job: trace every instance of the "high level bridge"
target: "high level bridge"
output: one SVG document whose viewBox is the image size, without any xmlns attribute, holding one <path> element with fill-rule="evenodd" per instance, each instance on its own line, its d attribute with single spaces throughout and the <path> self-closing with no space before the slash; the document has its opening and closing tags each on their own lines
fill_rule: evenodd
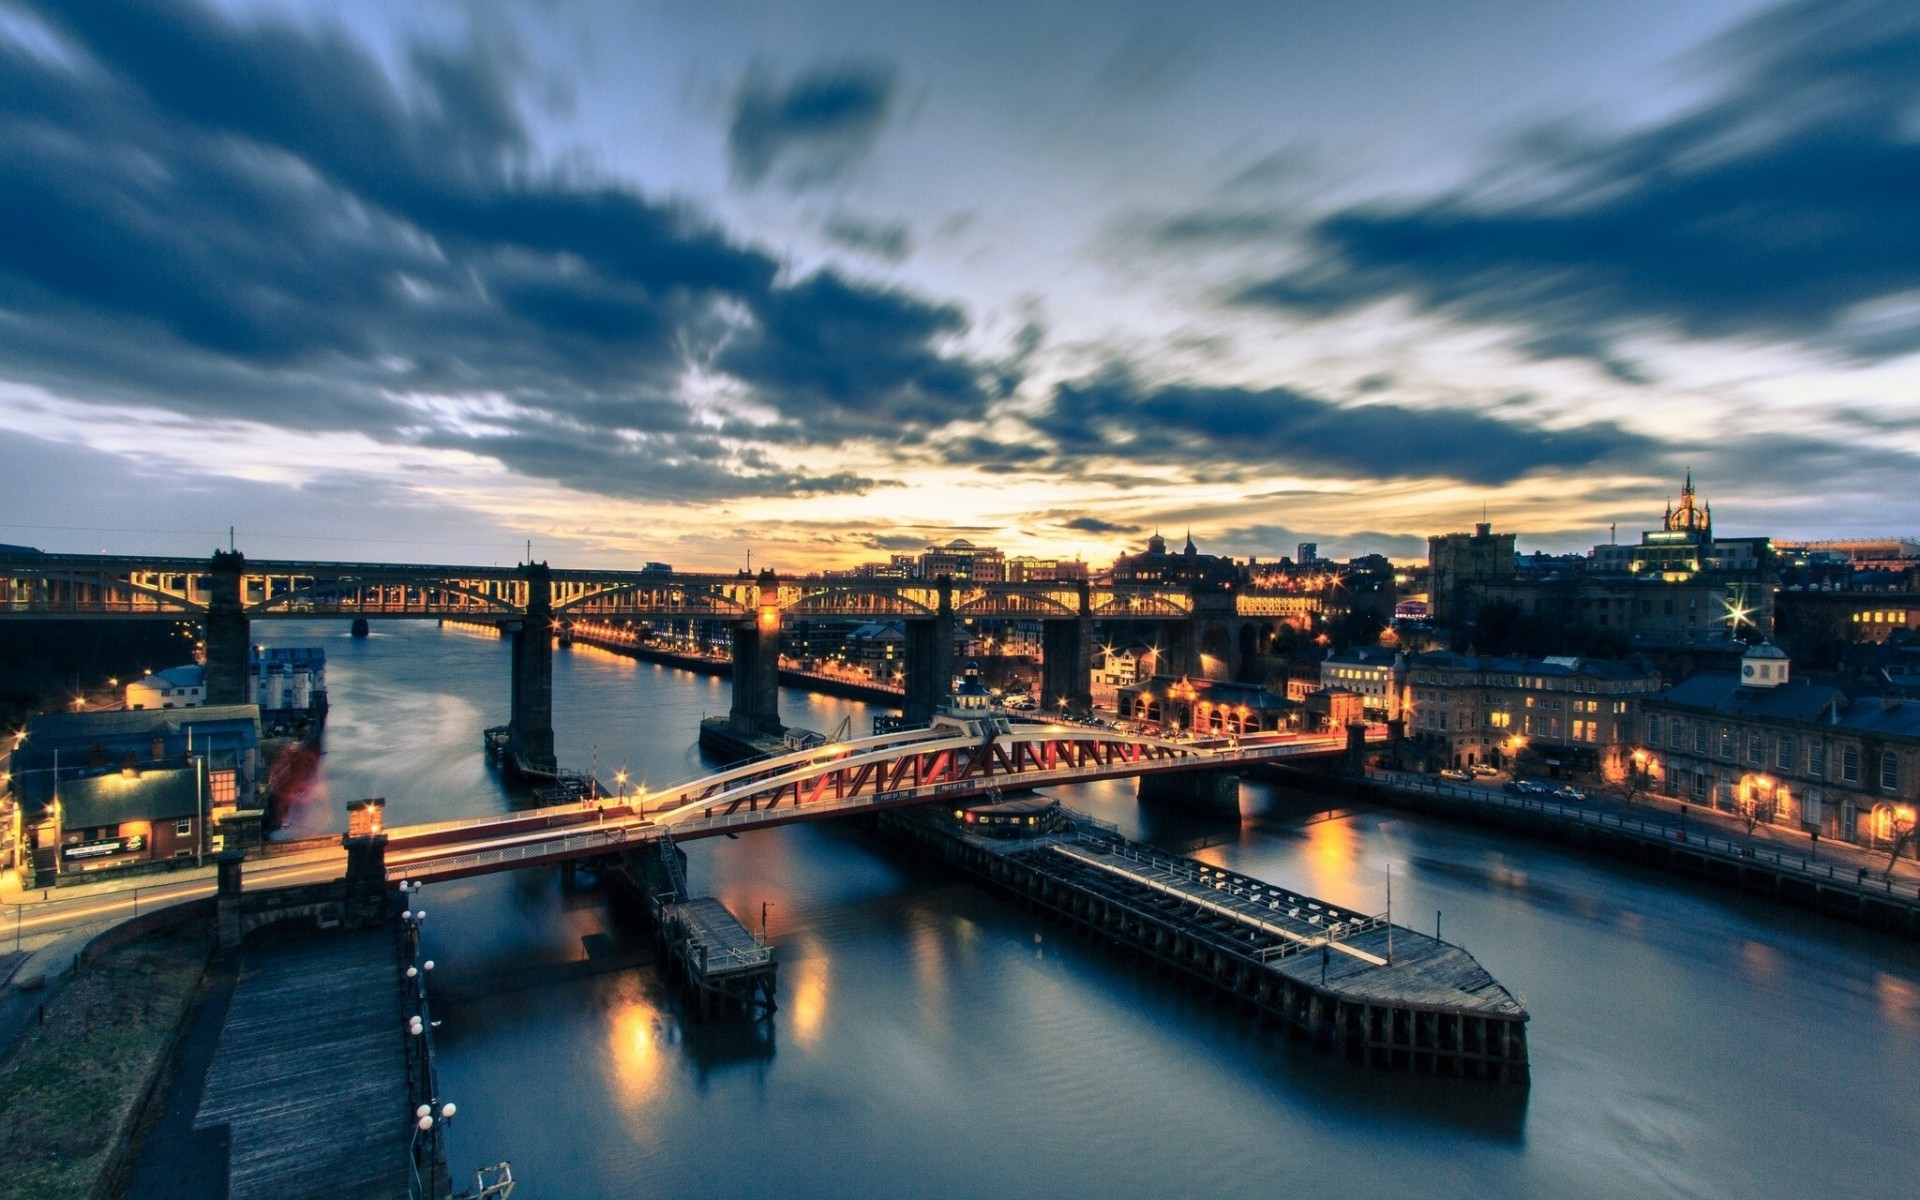
<svg viewBox="0 0 1920 1200">
<path fill-rule="evenodd" d="M 756 761 L 669 788 L 544 811 L 385 829 L 384 873 L 391 878 L 436 881 L 616 854 L 667 837 L 684 840 L 929 802 L 966 800 L 1013 790 L 1174 773 L 1223 772 L 1251 764 L 1348 753 L 1388 737 L 1384 726 L 1329 734 L 1257 734 L 1241 739 L 1171 740 L 1082 727 L 1035 724 L 987 733 L 938 727 L 873 736 Z"/>
<path fill-rule="evenodd" d="M 1043 697 L 1046 707 L 1087 708 L 1095 622 L 1147 622 L 1169 674 L 1228 677 L 1268 645 L 1281 625 L 1306 623 L 1320 606 L 1314 597 L 1175 585 L 1115 585 L 1084 581 L 993 584 L 951 580 L 898 581 L 778 576 L 770 570 L 730 575 L 564 569 L 537 562 L 501 567 L 251 560 L 237 552 L 216 552 L 209 559 L 36 553 L 0 555 L 0 618 L 192 620 L 205 627 L 208 703 L 245 703 L 251 621 L 326 616 L 361 620 L 445 618 L 498 622 L 513 640 L 508 750 L 521 767 L 550 773 L 554 767 L 551 652 L 556 629 L 575 619 L 716 620 L 730 623 L 734 668 L 730 728 L 746 738 L 782 732 L 777 705 L 779 636 L 784 621 L 799 619 L 899 619 L 906 627 L 904 716 L 910 725 L 928 722 L 951 688 L 954 622 L 975 619 L 1021 619 L 1043 623 Z"/>
</svg>

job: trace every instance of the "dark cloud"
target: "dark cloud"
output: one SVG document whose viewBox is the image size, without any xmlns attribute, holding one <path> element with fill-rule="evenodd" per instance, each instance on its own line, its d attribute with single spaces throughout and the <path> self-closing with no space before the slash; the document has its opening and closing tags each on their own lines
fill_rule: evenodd
<svg viewBox="0 0 1920 1200">
<path fill-rule="evenodd" d="M 960 311 L 829 275 L 781 281 L 779 261 L 683 205 L 652 200 L 630 187 L 542 166 L 521 116 L 513 55 L 477 41 L 459 50 L 404 46 L 392 71 L 338 28 L 229 17 L 200 3 L 30 0 L 13 19 L 40 24 L 35 39 L 0 39 L 0 226 L 15 232 L 0 239 L 0 374 L 76 399 L 161 405 L 205 418 L 245 420 L 472 450 L 532 475 L 595 491 L 691 498 L 862 490 L 876 481 L 844 473 L 816 477 L 767 465 L 752 431 L 695 423 L 673 393 L 689 365 L 726 354 L 788 419 L 774 440 L 797 445 L 845 439 L 856 416 L 903 437 L 981 409 L 979 367 L 938 349 L 966 320 Z M 837 419 L 814 430 L 808 404 Z"/>
<path fill-rule="evenodd" d="M 734 94 L 727 138 L 728 156 L 736 180 L 754 186 L 772 177 L 796 190 L 829 182 L 845 174 L 868 153 L 884 128 L 891 113 L 896 85 L 891 71 L 874 65 L 846 65 L 813 68 L 782 84 L 759 69 L 749 72 Z"/>
<path fill-rule="evenodd" d="M 793 286 L 770 293 L 759 303 L 756 326 L 737 337 L 717 358 L 717 367 L 753 385 L 792 421 L 803 422 L 811 436 L 836 429 L 844 436 L 902 436 L 915 426 L 923 428 L 982 417 L 990 396 L 978 365 L 940 353 L 939 342 L 966 329 L 966 316 L 956 307 L 926 303 L 905 294 L 852 284 L 834 271 L 823 271 Z"/>
<path fill-rule="evenodd" d="M 1532 331 L 1531 352 L 1587 354 L 1629 380 L 1636 375 L 1604 349 L 1621 331 L 1664 328 L 1692 337 L 1758 336 L 1837 346 L 1865 358 L 1920 349 L 1920 311 L 1909 303 L 1855 322 L 1853 309 L 1920 289 L 1920 231 L 1911 199 L 1920 192 L 1920 148 L 1912 124 L 1920 96 L 1920 9 L 1905 0 L 1801 0 L 1760 15 L 1716 42 L 1705 61 L 1731 80 L 1716 99 L 1659 125 L 1614 137 L 1554 129 L 1526 139 L 1489 185 L 1416 204 L 1380 203 L 1336 211 L 1311 226 L 1305 263 L 1240 291 L 1241 302 L 1323 315 L 1394 297 L 1467 321 L 1518 325 Z"/>
<path fill-rule="evenodd" d="M 823 224 L 823 232 L 836 244 L 892 262 L 904 261 L 912 253 L 912 240 L 910 232 L 904 223 L 875 221 L 844 213 L 836 213 Z"/>
<path fill-rule="evenodd" d="M 1453 410 L 1423 410 L 1384 404 L 1342 405 L 1287 388 L 1252 389 L 1175 384 L 1148 387 L 1117 367 L 1092 378 L 1057 385 L 1046 410 L 1032 419 L 1065 458 L 1103 456 L 1146 462 L 1210 463 L 1224 468 L 1257 467 L 1324 475 L 1353 475 L 1377 478 L 1437 477 L 1482 484 L 1503 484 L 1538 470 L 1583 468 L 1610 459 L 1644 458 L 1658 450 L 1650 441 L 1606 422 L 1560 430 Z"/>
<path fill-rule="evenodd" d="M 1062 527 L 1076 531 L 1097 534 L 1130 534 L 1140 532 L 1142 527 L 1138 525 L 1110 522 L 1095 517 L 1083 516 L 1070 519 L 1062 522 Z"/>
</svg>

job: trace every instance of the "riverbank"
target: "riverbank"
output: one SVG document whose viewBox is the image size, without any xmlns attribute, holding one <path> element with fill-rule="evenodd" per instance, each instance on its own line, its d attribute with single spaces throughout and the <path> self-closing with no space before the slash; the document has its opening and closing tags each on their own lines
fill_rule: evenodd
<svg viewBox="0 0 1920 1200">
<path fill-rule="evenodd" d="M 1920 939 L 1920 884 L 1906 871 L 1887 873 L 1875 868 L 1870 853 L 1853 846 L 1811 845 L 1809 855 L 1739 831 L 1723 816 L 1677 801 L 1631 803 L 1598 796 L 1569 803 L 1549 797 L 1511 796 L 1491 786 L 1453 783 L 1411 773 L 1374 770 L 1363 779 L 1275 765 L 1276 778 L 1313 791 L 1403 808 L 1575 845 L 1594 852 L 1627 859 L 1863 925 Z"/>
<path fill-rule="evenodd" d="M 641 644 L 634 644 L 577 630 L 572 636 L 572 641 L 640 660 L 676 667 L 699 674 L 731 679 L 732 659 L 679 652 Z M 821 694 L 897 707 L 904 702 L 904 690 L 861 681 L 782 667 L 778 672 L 780 684 Z"/>
<path fill-rule="evenodd" d="M 0 1134 L 0 1200 L 76 1200 L 109 1193 L 110 1178 L 124 1163 L 135 1122 L 158 1085 L 191 1000 L 203 976 L 211 947 L 203 934 L 173 931 L 149 935 L 111 950 L 90 963 L 81 963 L 71 981 L 43 985 L 34 1021 L 0 1074 L 4 1134 Z"/>
</svg>

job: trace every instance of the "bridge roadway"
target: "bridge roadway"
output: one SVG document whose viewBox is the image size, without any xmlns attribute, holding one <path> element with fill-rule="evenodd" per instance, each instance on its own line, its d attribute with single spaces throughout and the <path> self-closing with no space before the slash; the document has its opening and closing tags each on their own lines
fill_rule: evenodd
<svg viewBox="0 0 1920 1200">
<path fill-rule="evenodd" d="M 645 792 L 554 810 L 388 829 L 387 870 L 390 879 L 444 880 L 602 855 L 669 836 L 686 840 L 944 799 L 965 799 L 1012 790 L 1055 786 L 1178 771 L 1220 771 L 1270 761 L 1346 752 L 1347 734 L 1257 734 L 1238 739 L 1169 740 L 1073 726 L 1022 725 L 989 738 L 921 729 L 854 740 L 761 760 L 657 792 Z M 1366 742 L 1386 741 L 1385 727 L 1368 728 Z"/>
<path fill-rule="evenodd" d="M 772 570 L 725 575 L 677 573 L 652 567 L 631 571 L 575 570 L 534 563 L 497 567 L 255 560 L 230 550 L 205 559 L 27 553 L 0 554 L 0 619 L 163 619 L 196 621 L 204 628 L 207 703 L 247 703 L 252 620 L 293 618 L 442 619 L 493 621 L 512 637 L 510 700 L 506 748 L 515 767 L 534 776 L 557 773 L 552 722 L 552 649 L 556 634 L 573 621 L 718 622 L 728 626 L 733 662 L 729 733 L 746 740 L 783 733 L 778 710 L 780 631 L 785 620 L 896 620 L 905 627 L 903 713 L 910 724 L 928 723 L 950 693 L 956 625 L 977 619 L 1034 621 L 1042 624 L 1042 708 L 1089 709 L 1095 622 L 1129 622 L 1161 647 L 1160 673 L 1195 678 L 1233 678 L 1271 643 L 1282 625 L 1308 625 L 1320 608 L 1319 598 L 1291 593 L 1260 593 L 1228 585 L 1120 584 L 1081 580 L 992 583 L 952 580 L 872 580 L 819 576 L 779 578 Z"/>
</svg>

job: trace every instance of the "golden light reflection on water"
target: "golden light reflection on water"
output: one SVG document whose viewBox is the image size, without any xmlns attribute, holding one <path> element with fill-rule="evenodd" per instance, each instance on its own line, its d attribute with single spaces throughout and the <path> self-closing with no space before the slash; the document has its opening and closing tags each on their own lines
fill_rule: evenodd
<svg viewBox="0 0 1920 1200">
<path fill-rule="evenodd" d="M 1875 979 L 1875 993 L 1883 1016 L 1900 1027 L 1910 1029 L 1920 1028 L 1920 990 L 1911 981 L 1883 972 L 1877 972 Z"/>
<path fill-rule="evenodd" d="M 607 1025 L 609 1057 L 616 1094 L 623 1107 L 632 1110 L 652 1103 L 659 1098 L 663 1066 L 661 1044 L 666 1028 L 666 1018 L 660 1010 L 647 1000 L 635 982 L 623 988 L 610 1011 Z"/>
<path fill-rule="evenodd" d="M 1360 838 L 1350 818 L 1342 818 L 1310 822 L 1302 830 L 1305 840 L 1301 855 L 1301 864 L 1307 875 L 1306 886 L 1300 890 L 1341 903 L 1347 903 L 1340 898 L 1353 891 L 1355 867 L 1359 854 Z"/>
<path fill-rule="evenodd" d="M 800 1049 L 811 1050 L 818 1045 L 825 1025 L 829 999 L 830 961 L 815 948 L 802 948 L 800 953 L 783 966 L 782 990 L 787 994 L 782 999 L 787 1032 Z"/>
</svg>

